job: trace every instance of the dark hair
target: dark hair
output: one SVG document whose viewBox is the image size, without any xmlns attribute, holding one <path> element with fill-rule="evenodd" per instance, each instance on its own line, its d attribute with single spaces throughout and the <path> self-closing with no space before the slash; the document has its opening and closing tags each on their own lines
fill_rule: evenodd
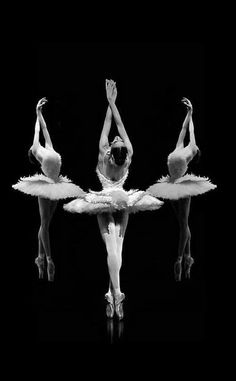
<svg viewBox="0 0 236 381">
<path fill-rule="evenodd" d="M 119 166 L 123 165 L 125 161 L 127 156 L 127 152 L 128 152 L 126 147 L 124 146 L 120 146 L 116 147 L 112 147 L 111 150 L 111 154 L 113 155 L 115 163 Z"/>
<path fill-rule="evenodd" d="M 38 166 L 39 164 L 38 160 L 37 160 L 32 152 L 32 149 L 29 149 L 28 152 L 28 158 L 31 164 L 36 165 Z"/>
</svg>

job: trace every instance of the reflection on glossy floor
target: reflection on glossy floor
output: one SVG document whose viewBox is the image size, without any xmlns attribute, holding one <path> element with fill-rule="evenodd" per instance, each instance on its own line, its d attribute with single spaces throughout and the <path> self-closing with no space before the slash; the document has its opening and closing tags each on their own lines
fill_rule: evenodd
<svg viewBox="0 0 236 381">
<path fill-rule="evenodd" d="M 58 341 L 96 342 L 108 345 L 121 345 L 127 342 L 183 341 L 201 341 L 205 339 L 205 319 L 206 311 L 205 288 L 203 281 L 182 282 L 181 284 L 172 282 L 168 285 L 163 281 L 156 284 L 158 292 L 154 292 L 154 288 L 143 285 L 143 291 L 136 295 L 132 287 L 126 292 L 127 297 L 124 303 L 124 320 L 119 320 L 116 316 L 107 319 L 106 312 L 106 303 L 101 289 L 97 289 L 92 293 L 82 293 L 68 286 L 37 281 L 34 285 L 31 303 L 33 311 L 33 325 L 31 331 L 31 339 L 35 342 Z"/>
</svg>

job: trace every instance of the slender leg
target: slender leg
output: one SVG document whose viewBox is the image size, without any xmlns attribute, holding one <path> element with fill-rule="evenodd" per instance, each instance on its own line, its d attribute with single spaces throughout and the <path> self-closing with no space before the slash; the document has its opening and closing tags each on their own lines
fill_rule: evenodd
<svg viewBox="0 0 236 381">
<path fill-rule="evenodd" d="M 191 198 L 189 197 L 181 199 L 180 199 L 176 202 L 172 202 L 172 205 L 176 215 L 177 215 L 179 226 L 179 235 L 178 252 L 178 256 L 177 260 L 174 265 L 174 268 L 175 278 L 178 282 L 179 281 L 181 280 L 182 270 L 182 263 L 183 257 L 187 247 L 190 245 L 190 230 L 188 225 L 188 221 L 190 209 L 190 206 Z"/>
<path fill-rule="evenodd" d="M 41 226 L 40 226 L 38 234 L 38 255 L 35 260 L 35 262 L 38 268 L 39 274 L 39 279 L 43 279 L 44 272 L 45 268 L 45 262 L 44 264 L 45 256 L 45 252 L 43 243 L 41 237 Z"/>
<path fill-rule="evenodd" d="M 190 247 L 191 239 L 191 234 L 190 229 L 188 223 L 189 215 L 190 211 L 191 197 L 190 197 L 183 199 L 179 200 L 180 202 L 179 214 L 180 232 L 179 254 L 182 259 L 184 255 L 184 264 L 185 274 L 186 278 L 190 278 L 190 271 L 191 267 L 194 262 L 193 258 L 191 256 L 191 251 Z"/>
<path fill-rule="evenodd" d="M 38 234 L 38 257 L 42 257 L 43 259 L 45 256 L 45 252 L 43 243 L 41 237 L 42 234 L 41 229 L 42 231 L 41 227 L 42 226 L 40 226 Z"/>
<path fill-rule="evenodd" d="M 109 290 L 105 297 L 108 301 L 107 310 L 107 316 L 113 317 L 114 313 L 114 303 L 117 316 L 121 319 L 123 318 L 123 309 L 122 302 L 125 296 L 120 289 L 120 272 L 122 261 L 122 250 L 124 237 L 128 221 L 128 216 L 129 216 L 127 212 L 118 212 L 113 215 L 107 214 L 98 215 L 98 222 L 101 234 L 103 239 L 106 246 L 107 254 L 107 261 L 110 278 L 109 286 Z"/>
<path fill-rule="evenodd" d="M 116 215 L 115 229 L 116 231 L 117 253 L 119 263 L 119 267 L 121 270 L 122 260 L 122 255 L 123 243 L 127 226 L 128 223 L 129 215 L 127 211 L 123 211 L 121 212 L 117 212 Z M 121 293 L 120 290 L 117 292 L 115 292 L 115 310 L 117 315 L 120 320 L 124 317 L 123 305 L 123 301 L 125 297 L 124 293 Z"/>
<path fill-rule="evenodd" d="M 192 266 L 194 262 L 194 260 L 191 256 L 191 233 L 189 227 L 188 228 L 188 239 L 185 247 L 184 258 L 184 263 L 185 277 L 189 279 L 190 279 L 190 271 Z"/>
<path fill-rule="evenodd" d="M 182 257 L 180 254 L 180 239 L 179 237 L 178 250 L 178 256 L 176 261 L 174 264 L 174 272 L 175 280 L 177 281 L 181 281 L 182 271 Z M 175 214 L 179 225 L 179 202 L 177 201 L 172 201 L 171 204 L 173 208 Z M 180 226 L 179 227 L 180 229 Z"/>
<path fill-rule="evenodd" d="M 112 286 L 112 290 L 119 289 L 120 285 L 119 278 L 119 271 L 120 267 L 119 260 L 117 254 L 116 234 L 115 227 L 115 223 L 112 214 L 103 213 L 97 217 L 100 230 L 103 239 L 106 246 L 107 254 L 107 259 L 108 269 L 110 277 L 110 282 L 111 280 L 110 286 Z"/>
<path fill-rule="evenodd" d="M 35 260 L 35 264 L 37 265 L 39 273 L 39 278 L 42 279 L 43 277 L 45 266 L 44 262 L 45 256 L 46 254 L 47 256 L 47 247 L 44 242 L 44 237 L 45 235 L 43 227 L 43 221 L 47 221 L 47 219 L 49 219 L 50 212 L 49 214 L 49 206 L 50 200 L 43 199 L 39 197 L 38 198 L 39 210 L 41 223 L 40 226 L 38 234 L 38 255 Z"/>
<path fill-rule="evenodd" d="M 117 214 L 115 224 L 116 237 L 117 251 L 119 263 L 119 264 L 121 268 L 122 262 L 122 253 L 123 243 L 127 226 L 129 217 L 129 215 L 127 211 L 120 211 L 122 212 L 117 212 Z"/>
<path fill-rule="evenodd" d="M 39 209 L 41 221 L 41 224 L 39 232 L 40 247 L 44 247 L 44 252 L 46 256 L 47 260 L 47 266 L 48 280 L 53 282 L 54 278 L 55 270 L 55 266 L 52 260 L 50 243 L 49 230 L 49 226 L 57 204 L 57 201 L 54 201 L 43 198 L 38 198 L 39 205 Z M 38 261 L 39 256 L 36 260 Z"/>
<path fill-rule="evenodd" d="M 47 256 L 47 270 L 48 280 L 50 281 L 54 281 L 55 271 L 55 267 L 54 263 L 52 259 L 52 256 Z M 57 206 L 57 201 L 52 201 L 51 199 L 50 208 L 50 219 L 49 224 L 51 221 Z"/>
<path fill-rule="evenodd" d="M 107 262 L 109 274 L 109 291 L 104 295 L 108 303 L 106 309 L 107 317 L 114 317 L 114 299 L 113 297 L 115 289 L 119 289 L 120 285 L 119 284 L 119 265 L 117 256 L 117 252 L 115 232 L 115 225 L 113 215 L 108 213 L 102 213 L 104 214 L 97 215 L 98 223 L 101 235 L 106 247 L 107 255 Z"/>
</svg>

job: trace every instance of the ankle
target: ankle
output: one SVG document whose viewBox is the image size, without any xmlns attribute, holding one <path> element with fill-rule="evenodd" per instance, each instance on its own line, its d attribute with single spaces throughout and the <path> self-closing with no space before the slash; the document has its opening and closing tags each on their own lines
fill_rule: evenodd
<svg viewBox="0 0 236 381">
<path fill-rule="evenodd" d="M 53 261 L 51 257 L 47 257 L 47 262 L 49 263 L 53 263 Z"/>
<path fill-rule="evenodd" d="M 117 297 L 121 295 L 122 294 L 120 290 L 120 288 L 115 288 L 113 291 L 114 298 L 115 297 Z"/>
<path fill-rule="evenodd" d="M 176 263 L 182 263 L 182 257 L 178 257 L 176 261 Z"/>
<path fill-rule="evenodd" d="M 38 264 L 43 265 L 44 263 L 44 256 L 38 255 L 35 259 L 35 263 Z"/>
</svg>

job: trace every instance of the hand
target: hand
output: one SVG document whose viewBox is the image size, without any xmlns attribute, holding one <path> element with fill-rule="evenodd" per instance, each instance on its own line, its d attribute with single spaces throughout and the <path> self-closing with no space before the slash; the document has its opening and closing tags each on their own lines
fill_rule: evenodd
<svg viewBox="0 0 236 381">
<path fill-rule="evenodd" d="M 111 101 L 115 103 L 117 96 L 117 92 L 116 83 L 112 80 L 107 80 L 106 78 L 106 92 L 107 98 L 109 102 Z"/>
<path fill-rule="evenodd" d="M 181 101 L 183 102 L 181 103 L 184 103 L 187 107 L 188 111 L 193 110 L 192 104 L 191 103 L 189 99 L 188 101 L 188 99 L 184 97 Z"/>
<path fill-rule="evenodd" d="M 38 111 L 36 112 L 41 111 L 42 108 L 45 103 L 47 103 L 47 99 L 45 97 L 41 99 L 40 99 L 37 104 L 36 107 L 36 111 Z"/>
</svg>

